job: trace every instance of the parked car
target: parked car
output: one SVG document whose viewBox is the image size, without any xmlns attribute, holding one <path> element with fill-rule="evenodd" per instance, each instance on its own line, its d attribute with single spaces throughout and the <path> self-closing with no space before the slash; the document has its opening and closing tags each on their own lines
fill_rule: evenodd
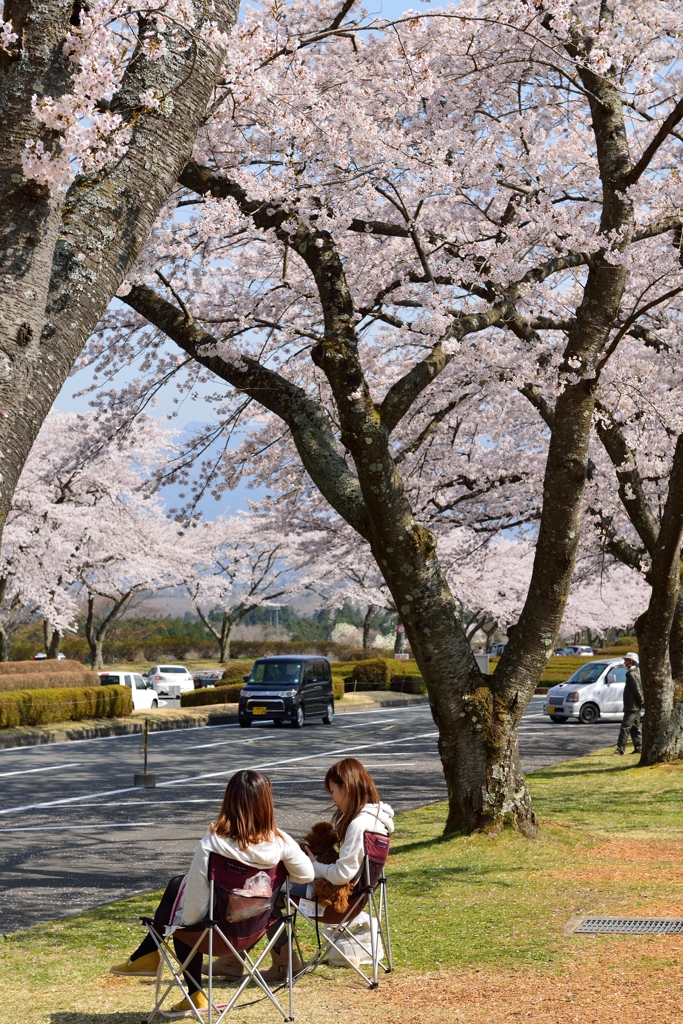
<svg viewBox="0 0 683 1024">
<path fill-rule="evenodd" d="M 158 701 L 157 694 L 152 685 L 144 680 L 140 674 L 119 672 L 99 672 L 101 685 L 124 685 L 132 689 L 133 706 L 134 710 L 143 710 L 158 707 Z"/>
<path fill-rule="evenodd" d="M 244 677 L 245 685 L 240 694 L 239 707 L 239 724 L 243 727 L 249 727 L 254 720 L 272 720 L 277 726 L 289 721 L 295 729 L 302 727 L 305 720 L 318 717 L 326 724 L 331 724 L 334 717 L 334 700 L 330 664 L 326 658 L 311 656 L 284 656 L 257 659 L 249 676 Z"/>
<path fill-rule="evenodd" d="M 35 654 L 33 660 L 46 660 L 48 655 L 44 652 L 39 652 Z M 66 655 L 60 651 L 57 656 L 57 660 L 66 660 Z"/>
<path fill-rule="evenodd" d="M 576 645 L 566 648 L 565 650 L 568 655 L 589 657 L 593 657 L 595 652 L 592 647 L 583 645 Z"/>
<path fill-rule="evenodd" d="M 224 670 L 218 669 L 197 670 L 193 675 L 195 688 L 200 688 L 210 686 L 214 686 L 223 679 Z"/>
<path fill-rule="evenodd" d="M 621 717 L 623 713 L 623 694 L 626 677 L 626 669 L 622 659 L 611 659 L 585 663 L 566 682 L 550 687 L 542 710 L 555 722 L 565 723 L 572 717 L 585 724 L 593 724 L 601 718 Z"/>
<path fill-rule="evenodd" d="M 573 648 L 559 648 L 554 651 L 554 656 L 558 657 L 565 656 L 569 656 L 573 654 Z"/>
<path fill-rule="evenodd" d="M 498 657 L 502 656 L 506 646 L 507 641 L 498 643 L 492 644 L 488 652 L 491 657 Z"/>
<path fill-rule="evenodd" d="M 156 665 L 149 669 L 144 678 L 150 683 L 159 695 L 169 695 L 169 684 L 180 685 L 180 694 L 193 690 L 195 686 L 193 676 L 186 667 L 177 665 Z"/>
</svg>

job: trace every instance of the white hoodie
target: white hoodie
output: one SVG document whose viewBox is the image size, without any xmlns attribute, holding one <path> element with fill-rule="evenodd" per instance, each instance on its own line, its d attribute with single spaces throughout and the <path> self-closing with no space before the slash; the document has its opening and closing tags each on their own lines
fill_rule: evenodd
<svg viewBox="0 0 683 1024">
<path fill-rule="evenodd" d="M 387 803 L 367 804 L 352 821 L 349 825 L 344 839 L 341 845 L 339 859 L 333 864 L 313 863 L 316 878 L 321 877 L 336 885 L 342 885 L 356 880 L 361 868 L 364 854 L 363 839 L 364 831 L 375 832 L 387 835 L 394 831 L 393 817 L 395 812 Z"/>
<path fill-rule="evenodd" d="M 314 877 L 312 863 L 293 839 L 285 833 L 270 840 L 241 849 L 236 841 L 209 832 L 198 844 L 188 873 L 181 905 L 183 925 L 195 924 L 205 918 L 209 908 L 210 888 L 208 877 L 209 854 L 215 853 L 255 868 L 271 868 L 283 860 L 291 881 L 305 883 L 312 881 Z"/>
</svg>

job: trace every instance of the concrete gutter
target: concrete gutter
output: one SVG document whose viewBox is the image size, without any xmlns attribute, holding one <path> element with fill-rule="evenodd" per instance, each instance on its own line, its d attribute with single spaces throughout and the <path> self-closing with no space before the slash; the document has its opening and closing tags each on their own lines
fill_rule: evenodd
<svg viewBox="0 0 683 1024">
<path fill-rule="evenodd" d="M 215 706 L 208 706 L 206 710 L 199 708 L 177 709 L 164 708 L 147 711 L 138 711 L 125 718 L 117 719 L 97 719 L 80 722 L 67 722 L 44 726 L 31 726 L 0 731 L 0 749 L 4 749 L 132 734 L 142 733 L 144 720 L 149 719 L 149 732 L 194 728 L 238 723 L 237 704 L 226 704 Z M 427 696 L 399 694 L 385 691 L 369 691 L 361 694 L 348 694 L 334 706 L 337 714 L 359 710 L 366 710 L 417 705 L 429 703 Z"/>
</svg>

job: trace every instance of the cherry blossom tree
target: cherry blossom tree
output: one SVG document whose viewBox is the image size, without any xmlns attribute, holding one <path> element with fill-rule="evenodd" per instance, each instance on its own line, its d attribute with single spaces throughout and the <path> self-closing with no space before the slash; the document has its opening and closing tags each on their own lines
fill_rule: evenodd
<svg viewBox="0 0 683 1024">
<path fill-rule="evenodd" d="M 235 627 L 253 610 L 294 594 L 305 586 L 302 554 L 291 539 L 272 529 L 262 516 L 220 517 L 213 522 L 193 523 L 175 546 L 173 557 L 175 571 L 184 584 L 201 621 L 219 645 L 219 659 L 222 664 L 230 659 L 230 646 Z M 220 623 L 217 627 L 208 613 L 216 608 L 220 613 Z"/>
<path fill-rule="evenodd" d="M 122 0 L 65 3 L 5 0 L 0 21 L 0 262 L 3 305 L 0 321 L 0 529 L 4 524 L 17 482 L 37 433 L 81 349 L 140 252 L 190 153 L 195 136 L 208 111 L 227 95 L 220 85 L 227 35 L 237 16 L 238 0 L 164 0 L 132 5 Z"/>
<path fill-rule="evenodd" d="M 121 361 L 141 348 L 160 378 L 186 365 L 197 378 L 208 371 L 235 390 L 216 393 L 215 404 L 230 431 L 252 416 L 255 403 L 267 410 L 231 465 L 277 462 L 277 485 L 293 504 L 307 501 L 295 458 L 326 503 L 368 543 L 401 617 L 428 687 L 449 793 L 449 828 L 496 828 L 508 821 L 532 835 L 536 824 L 518 760 L 517 727 L 561 627 L 578 552 L 586 492 L 597 461 L 591 447 L 605 397 L 630 387 L 634 352 L 639 365 L 660 365 L 647 318 L 663 318 L 666 338 L 677 335 L 683 277 L 679 260 L 681 187 L 676 165 L 681 133 L 680 2 L 637 0 L 627 6 L 602 0 L 478 0 L 370 26 L 352 2 L 248 10 L 230 42 L 225 68 L 231 97 L 206 121 L 163 219 L 121 294 L 137 315 L 111 312 L 93 346 L 109 359 L 118 332 Z M 492 678 L 478 672 L 439 554 L 439 538 L 455 524 L 491 532 L 526 526 L 534 531 L 534 563 L 517 628 Z M 666 565 L 681 539 L 674 510 L 672 528 L 662 532 Z M 643 385 L 652 400 L 653 371 Z M 191 211 L 173 219 L 179 202 Z M 183 353 L 164 347 L 163 334 Z"/>
<path fill-rule="evenodd" d="M 64 631 L 66 619 L 73 622 L 79 597 L 87 602 L 86 634 L 94 668 L 102 668 L 102 647 L 108 630 L 136 596 L 177 584 L 169 558 L 179 529 L 168 520 L 154 488 L 153 473 L 172 450 L 173 442 L 168 432 L 144 416 L 112 436 L 112 424 L 96 423 L 92 415 L 52 414 L 40 432 L 17 488 L 11 517 L 3 543 L 3 552 L 17 550 L 23 558 L 22 573 L 29 577 L 37 573 L 46 594 L 33 600 L 51 624 L 55 640 L 50 653 L 56 658 L 59 635 Z"/>
</svg>

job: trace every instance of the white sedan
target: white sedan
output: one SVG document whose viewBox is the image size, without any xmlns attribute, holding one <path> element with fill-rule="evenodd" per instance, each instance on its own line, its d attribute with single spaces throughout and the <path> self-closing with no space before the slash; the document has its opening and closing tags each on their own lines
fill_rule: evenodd
<svg viewBox="0 0 683 1024">
<path fill-rule="evenodd" d="M 170 686 L 180 687 L 173 692 L 180 694 L 193 690 L 195 686 L 193 676 L 186 667 L 178 665 L 166 665 L 154 665 L 145 675 L 146 681 L 151 684 L 158 694 L 168 696 L 172 693 Z"/>
<path fill-rule="evenodd" d="M 158 707 L 159 704 L 157 694 L 152 685 L 146 682 L 140 674 L 124 672 L 99 672 L 101 685 L 116 685 L 127 686 L 132 690 L 133 706 L 134 710 L 145 710 Z"/>
</svg>

